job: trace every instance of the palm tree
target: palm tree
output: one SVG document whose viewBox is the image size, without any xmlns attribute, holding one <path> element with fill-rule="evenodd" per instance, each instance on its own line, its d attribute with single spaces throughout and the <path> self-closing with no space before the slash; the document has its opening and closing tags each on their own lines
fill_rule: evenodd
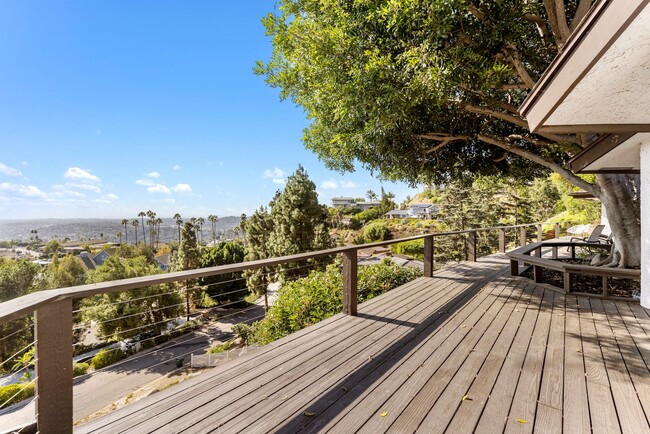
<svg viewBox="0 0 650 434">
<path fill-rule="evenodd" d="M 145 231 L 144 216 L 148 215 L 143 211 L 142 211 L 138 213 L 138 217 L 141 217 L 142 228 L 143 234 L 143 241 L 145 245 L 146 243 L 146 236 Z"/>
<path fill-rule="evenodd" d="M 216 246 L 216 224 L 218 220 L 218 216 L 214 215 L 209 215 L 208 218 L 209 222 L 210 221 L 212 228 L 213 240 L 213 242 Z"/>
<path fill-rule="evenodd" d="M 118 237 L 120 245 L 122 244 L 122 237 L 123 235 L 121 231 L 118 231 L 116 235 Z"/>
<path fill-rule="evenodd" d="M 176 213 L 173 217 L 178 228 L 178 241 L 180 246 L 181 238 L 181 226 L 183 222 L 183 221 L 180 214 L 178 213 Z"/>
<path fill-rule="evenodd" d="M 127 226 L 129 222 L 128 219 L 123 219 L 122 218 L 121 223 L 124 227 L 125 239 L 125 241 L 128 245 L 128 230 Z M 121 244 L 121 241 L 120 242 Z"/>
<path fill-rule="evenodd" d="M 197 219 L 198 229 L 200 233 L 200 239 L 199 243 L 200 245 L 203 241 L 203 226 L 205 222 L 205 219 L 202 217 L 200 217 Z"/>
<path fill-rule="evenodd" d="M 145 214 L 149 217 L 148 223 L 149 221 L 148 225 L 150 226 L 150 245 L 153 249 L 154 243 L 154 239 L 155 223 L 156 213 L 151 210 L 150 210 Z"/>
<path fill-rule="evenodd" d="M 161 218 L 157 218 L 155 221 L 155 222 L 157 226 L 156 246 L 156 248 L 158 248 L 159 242 L 160 233 L 161 229 L 161 225 L 163 221 Z"/>
<path fill-rule="evenodd" d="M 137 219 L 133 219 L 131 223 L 131 224 L 134 228 L 135 236 L 135 245 L 139 244 L 138 243 L 137 235 L 138 237 L 137 230 L 139 225 L 139 221 Z"/>
<path fill-rule="evenodd" d="M 377 195 L 373 190 L 369 190 L 366 192 L 366 196 L 369 201 L 372 201 L 377 200 Z"/>
</svg>

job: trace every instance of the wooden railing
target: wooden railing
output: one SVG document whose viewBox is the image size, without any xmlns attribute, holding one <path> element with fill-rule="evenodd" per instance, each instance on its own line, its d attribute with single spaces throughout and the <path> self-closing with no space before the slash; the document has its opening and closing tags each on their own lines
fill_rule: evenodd
<svg viewBox="0 0 650 434">
<path fill-rule="evenodd" d="M 602 243 L 555 241 L 549 242 L 538 242 L 524 246 L 512 251 L 507 254 L 510 260 L 511 275 L 516 276 L 520 275 L 520 264 L 533 267 L 533 280 L 537 283 L 545 283 L 543 269 L 555 270 L 563 275 L 563 289 L 566 294 L 574 292 L 574 275 L 589 275 L 601 277 L 601 292 L 598 296 L 605 298 L 609 298 L 608 287 L 608 278 L 640 280 L 640 269 L 625 269 L 621 268 L 574 264 L 558 261 L 558 248 L 567 248 L 570 253 L 569 258 L 576 259 L 576 248 L 589 249 L 597 249 L 609 251 L 613 245 Z M 551 259 L 541 257 L 544 248 L 551 249 Z M 630 299 L 632 297 L 615 297 Z M 588 294 L 595 297 L 595 294 Z"/>
<path fill-rule="evenodd" d="M 519 230 L 520 244 L 525 246 L 528 234 L 527 228 L 535 227 L 538 241 L 542 240 L 542 223 L 512 226 L 501 226 L 419 235 L 361 245 L 348 246 L 228 265 L 99 283 L 32 293 L 0 304 L 0 324 L 34 314 L 35 355 L 36 361 L 36 427 L 40 433 L 61 433 L 72 432 L 73 414 L 73 377 L 72 373 L 73 341 L 73 300 L 96 295 L 147 287 L 152 285 L 183 281 L 263 268 L 338 254 L 342 254 L 343 292 L 343 313 L 354 316 L 357 312 L 357 254 L 358 250 L 424 239 L 424 277 L 432 277 L 434 269 L 434 246 L 435 238 L 446 236 L 466 234 L 467 261 L 476 261 L 478 257 L 477 244 L 477 233 L 487 231 L 498 231 L 499 244 L 498 252 L 506 252 L 506 230 Z M 560 225 L 555 223 L 555 237 L 560 236 Z"/>
</svg>

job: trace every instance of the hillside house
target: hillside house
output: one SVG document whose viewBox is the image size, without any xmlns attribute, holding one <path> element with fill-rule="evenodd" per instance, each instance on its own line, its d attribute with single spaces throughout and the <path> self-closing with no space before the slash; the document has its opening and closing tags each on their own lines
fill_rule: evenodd
<svg viewBox="0 0 650 434">
<path fill-rule="evenodd" d="M 355 206 L 356 202 L 354 198 L 350 197 L 338 197 L 336 198 L 332 198 L 332 206 L 335 207 L 340 207 L 344 209 L 349 208 Z"/>
</svg>

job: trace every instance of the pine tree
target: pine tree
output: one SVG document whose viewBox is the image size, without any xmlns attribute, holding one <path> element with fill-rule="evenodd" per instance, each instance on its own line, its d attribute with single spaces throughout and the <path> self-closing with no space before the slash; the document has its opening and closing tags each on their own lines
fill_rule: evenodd
<svg viewBox="0 0 650 434">
<path fill-rule="evenodd" d="M 266 207 L 260 207 L 250 218 L 246 218 L 244 223 L 245 229 L 246 261 L 252 261 L 269 257 L 268 244 L 269 236 L 272 230 L 273 226 L 270 216 Z M 250 290 L 257 295 L 263 294 L 268 283 L 267 274 L 268 270 L 262 269 L 257 269 L 253 270 L 247 270 L 243 273 L 247 280 L 247 285 Z"/>
<path fill-rule="evenodd" d="M 196 237 L 196 233 L 194 225 L 190 222 L 186 222 L 183 227 L 180 245 L 177 253 L 172 260 L 172 267 L 173 271 L 193 270 L 199 267 L 201 259 Z M 188 321 L 193 300 L 192 294 L 190 289 L 191 281 L 185 281 L 185 287 L 186 313 Z"/>
</svg>

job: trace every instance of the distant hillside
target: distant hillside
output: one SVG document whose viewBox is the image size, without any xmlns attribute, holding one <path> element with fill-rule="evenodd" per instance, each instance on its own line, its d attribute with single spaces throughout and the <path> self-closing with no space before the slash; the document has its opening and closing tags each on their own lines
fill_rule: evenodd
<svg viewBox="0 0 650 434">
<path fill-rule="evenodd" d="M 123 232 L 123 241 L 125 241 L 124 228 L 120 223 L 120 219 L 31 219 L 27 220 L 0 220 L 0 240 L 27 240 L 34 235 L 30 231 L 37 230 L 39 238 L 46 240 L 57 238 L 61 240 L 68 238 L 72 240 L 101 238 L 101 235 L 110 241 L 117 241 L 117 232 Z M 160 241 L 164 242 L 177 240 L 178 236 L 177 226 L 172 218 L 164 218 L 161 226 Z M 220 217 L 217 223 L 217 232 L 224 232 L 239 225 L 240 217 L 236 216 Z M 205 240 L 211 240 L 211 225 L 206 219 L 203 230 Z M 134 227 L 129 224 L 128 229 L 128 242 L 135 242 Z M 142 241 L 142 227 L 138 226 L 138 240 Z M 145 226 L 145 231 L 148 237 L 148 227 Z M 134 220 L 130 217 L 129 221 Z"/>
<path fill-rule="evenodd" d="M 431 194 L 429 190 L 425 190 L 425 191 L 415 194 L 409 203 L 410 204 L 431 204 L 435 202 L 431 199 Z"/>
</svg>

